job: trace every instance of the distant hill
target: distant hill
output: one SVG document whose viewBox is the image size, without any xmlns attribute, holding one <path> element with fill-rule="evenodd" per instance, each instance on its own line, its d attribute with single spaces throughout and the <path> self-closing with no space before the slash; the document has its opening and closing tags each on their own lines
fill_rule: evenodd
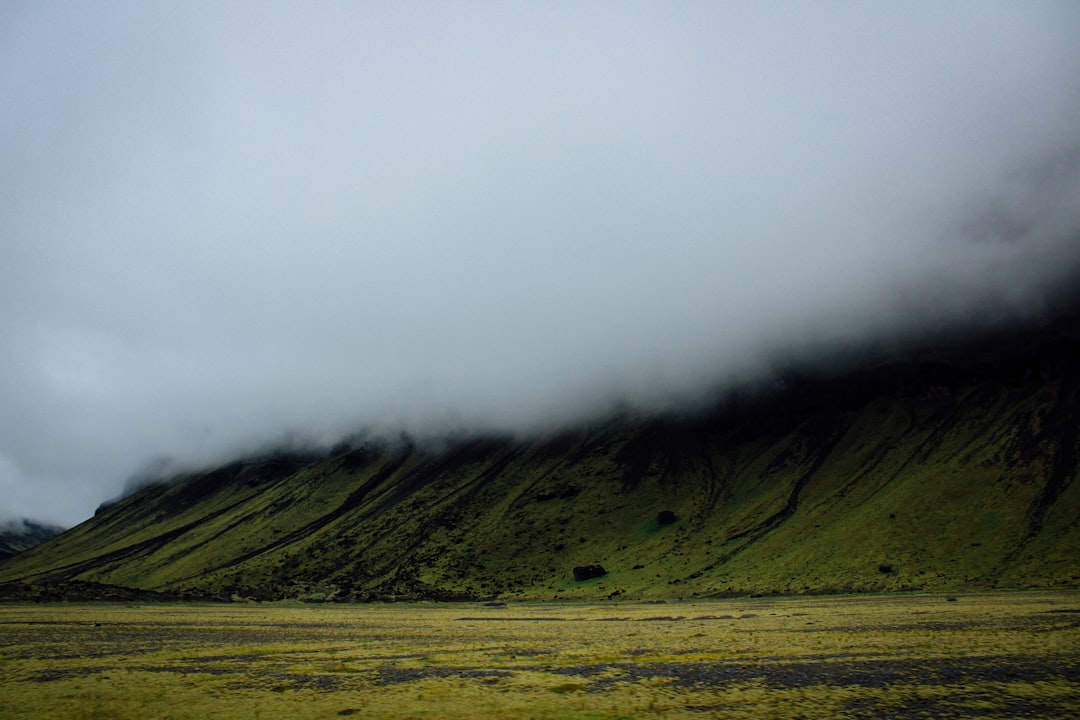
<svg viewBox="0 0 1080 720">
<path fill-rule="evenodd" d="M 41 543 L 59 534 L 65 530 L 61 527 L 37 523 L 33 521 L 23 519 L 0 524 L 0 560 L 16 554 Z"/>
<path fill-rule="evenodd" d="M 751 593 L 798 593 L 1080 586 L 1080 481 L 1080 328 L 1073 314 L 1063 321 L 1009 329 L 847 366 L 842 372 L 790 371 L 766 392 L 730 394 L 697 416 L 625 417 L 543 438 L 471 437 L 437 443 L 361 440 L 316 457 L 272 456 L 245 460 L 151 486 L 101 508 L 92 520 L 0 563 L 0 582 L 32 584 L 87 582 L 180 594 L 321 600 L 501 598 L 679 598 Z"/>
</svg>

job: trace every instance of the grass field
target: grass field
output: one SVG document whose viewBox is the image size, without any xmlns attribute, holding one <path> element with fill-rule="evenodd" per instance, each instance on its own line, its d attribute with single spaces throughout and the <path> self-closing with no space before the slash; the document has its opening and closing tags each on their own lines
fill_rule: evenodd
<svg viewBox="0 0 1080 720">
<path fill-rule="evenodd" d="M 0 606 L 0 717 L 84 719 L 207 718 L 629 718 L 658 716 L 676 718 L 941 718 L 1080 717 L 1080 595 L 1073 593 L 993 593 L 973 595 L 908 595 L 738 599 L 703 602 L 630 603 L 319 605 L 165 605 L 73 604 Z"/>
</svg>

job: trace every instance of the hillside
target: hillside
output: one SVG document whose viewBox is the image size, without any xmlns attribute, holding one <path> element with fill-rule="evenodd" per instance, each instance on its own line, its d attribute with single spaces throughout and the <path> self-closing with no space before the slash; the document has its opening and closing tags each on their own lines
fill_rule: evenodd
<svg viewBox="0 0 1080 720">
<path fill-rule="evenodd" d="M 493 597 L 512 598 L 667 598 L 734 594 L 1080 586 L 1080 483 L 1076 482 L 1080 431 L 1080 336 L 1074 319 L 1036 329 L 1006 332 L 847 369 L 838 375 L 791 372 L 767 394 L 733 395 L 694 417 L 622 418 L 544 438 L 474 437 L 436 443 L 357 441 L 320 456 L 275 456 L 252 459 L 150 486 L 99 510 L 92 520 L 0 564 L 0 582 L 33 584 L 85 581 L 156 591 L 261 598 L 295 597 L 342 600 Z M 607 572 L 601 577 L 576 581 L 573 568 L 598 564 Z"/>
<path fill-rule="evenodd" d="M 6 558 L 21 552 L 63 532 L 64 528 L 57 526 L 39 523 L 24 519 L 0 525 L 0 559 Z"/>
</svg>

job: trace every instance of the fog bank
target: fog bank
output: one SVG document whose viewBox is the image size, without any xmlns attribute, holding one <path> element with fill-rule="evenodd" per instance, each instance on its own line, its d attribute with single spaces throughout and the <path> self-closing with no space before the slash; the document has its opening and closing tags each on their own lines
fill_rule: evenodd
<svg viewBox="0 0 1080 720">
<path fill-rule="evenodd" d="M 1071 2 L 879 4 L 824 3 L 451 3 L 14 3 L 0 11 L 0 296 L 0 515 L 73 524 L 122 489 L 128 476 L 168 457 L 180 465 L 220 461 L 282 439 L 327 443 L 363 427 L 392 434 L 482 430 L 527 432 L 590 418 L 617 406 L 650 410 L 695 402 L 705 393 L 757 379 L 785 360 L 847 344 L 900 339 L 931 330 L 1040 316 L 1053 292 L 1080 276 L 1080 6 Z"/>
</svg>

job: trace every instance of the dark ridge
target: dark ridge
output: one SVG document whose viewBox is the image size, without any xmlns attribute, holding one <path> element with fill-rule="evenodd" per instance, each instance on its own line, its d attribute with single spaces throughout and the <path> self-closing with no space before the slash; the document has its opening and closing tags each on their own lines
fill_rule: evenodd
<svg viewBox="0 0 1080 720">
<path fill-rule="evenodd" d="M 29 520 L 19 520 L 0 527 L 0 560 L 10 557 L 33 547 L 63 532 L 64 528 L 57 526 L 39 523 Z"/>
<path fill-rule="evenodd" d="M 0 583 L 0 602 L 86 602 L 91 601 L 114 602 L 128 602 L 227 601 L 229 598 L 218 595 L 198 593 L 180 593 L 158 592 L 108 584 L 74 580 L 53 583 Z"/>
</svg>

